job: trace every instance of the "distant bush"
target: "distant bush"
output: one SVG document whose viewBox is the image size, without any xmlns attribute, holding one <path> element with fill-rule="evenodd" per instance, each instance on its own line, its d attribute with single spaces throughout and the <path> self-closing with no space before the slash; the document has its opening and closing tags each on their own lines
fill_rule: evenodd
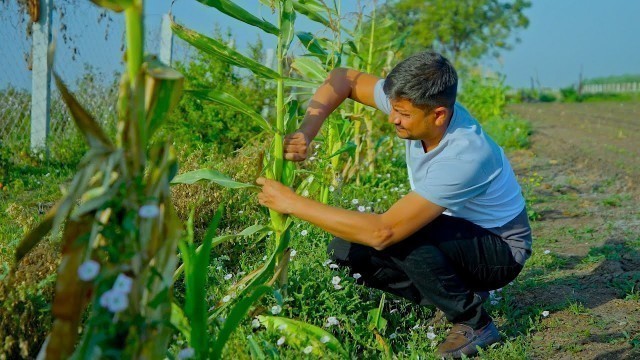
<svg viewBox="0 0 640 360">
<path fill-rule="evenodd" d="M 504 78 L 493 76 L 484 76 L 480 73 L 474 72 L 463 80 L 462 92 L 459 95 L 459 100 L 470 112 L 475 118 L 482 122 L 502 116 L 506 105 L 506 87 L 504 84 Z"/>
<path fill-rule="evenodd" d="M 557 99 L 556 95 L 550 92 L 542 91 L 537 99 L 541 102 L 555 102 Z"/>
</svg>

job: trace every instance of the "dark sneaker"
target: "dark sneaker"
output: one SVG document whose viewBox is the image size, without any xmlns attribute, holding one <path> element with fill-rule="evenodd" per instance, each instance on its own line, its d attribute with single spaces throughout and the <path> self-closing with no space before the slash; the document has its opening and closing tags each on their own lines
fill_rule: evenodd
<svg viewBox="0 0 640 360">
<path fill-rule="evenodd" d="M 469 356 L 478 353 L 477 347 L 485 348 L 492 344 L 496 343 L 500 341 L 500 335 L 493 322 L 491 322 L 479 330 L 474 330 L 470 327 L 462 324 L 455 324 L 447 336 L 444 342 L 439 345 L 436 353 L 443 358 L 461 358 L 463 354 Z"/>
</svg>

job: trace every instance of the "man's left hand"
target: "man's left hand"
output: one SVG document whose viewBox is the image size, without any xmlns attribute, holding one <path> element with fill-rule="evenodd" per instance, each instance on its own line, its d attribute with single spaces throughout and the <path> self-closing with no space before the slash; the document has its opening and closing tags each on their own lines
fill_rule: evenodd
<svg viewBox="0 0 640 360">
<path fill-rule="evenodd" d="M 282 214 L 291 214 L 296 195 L 294 191 L 290 188 L 277 181 L 264 178 L 265 177 L 260 177 L 256 180 L 256 184 L 262 187 L 262 191 L 258 195 L 258 200 L 260 204 Z"/>
</svg>

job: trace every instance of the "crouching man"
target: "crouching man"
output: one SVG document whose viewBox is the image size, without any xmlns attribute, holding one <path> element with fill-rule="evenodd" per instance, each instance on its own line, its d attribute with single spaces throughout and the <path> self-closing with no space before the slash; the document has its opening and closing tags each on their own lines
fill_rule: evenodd
<svg viewBox="0 0 640 360">
<path fill-rule="evenodd" d="M 467 110 L 456 102 L 458 75 L 449 61 L 436 52 L 424 52 L 412 56 L 399 63 L 385 79 L 349 69 L 334 69 L 314 94 L 299 130 L 285 138 L 285 158 L 294 161 L 304 161 L 310 143 L 327 117 L 347 98 L 378 109 L 389 115 L 397 136 L 405 140 L 408 175 L 412 191 L 395 203 L 384 214 L 362 213 L 330 206 L 298 195 L 291 189 L 275 181 L 259 178 L 256 182 L 263 187 L 258 199 L 261 204 L 281 213 L 293 215 L 335 235 L 327 250 L 337 263 L 349 266 L 352 272 L 361 274 L 365 284 L 403 297 L 421 305 L 436 305 L 453 325 L 445 341 L 438 346 L 438 354 L 443 357 L 458 357 L 475 354 L 478 347 L 483 348 L 500 341 L 500 334 L 482 304 L 487 299 L 489 290 L 501 288 L 516 278 L 531 253 L 531 232 L 525 208 L 525 202 L 513 171 L 503 151 L 487 134 Z"/>
</svg>

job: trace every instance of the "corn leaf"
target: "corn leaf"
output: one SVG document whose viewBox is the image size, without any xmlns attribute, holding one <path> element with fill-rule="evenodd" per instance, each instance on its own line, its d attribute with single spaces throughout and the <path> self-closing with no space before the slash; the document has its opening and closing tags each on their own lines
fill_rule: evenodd
<svg viewBox="0 0 640 360">
<path fill-rule="evenodd" d="M 97 5 L 111 10 L 117 12 L 121 12 L 133 5 L 133 0 L 91 0 L 93 3 Z"/>
<path fill-rule="evenodd" d="M 191 343 L 191 328 L 188 320 L 181 307 L 172 301 L 171 308 L 171 315 L 170 322 L 186 339 L 189 344 Z"/>
<path fill-rule="evenodd" d="M 212 357 L 214 359 L 220 359 L 222 354 L 223 349 L 232 332 L 237 328 L 245 317 L 253 303 L 254 303 L 267 293 L 272 291 L 271 287 L 266 285 L 261 285 L 254 288 L 250 295 L 241 299 L 231 310 L 224 323 L 223 327 L 219 333 L 213 348 Z"/>
<path fill-rule="evenodd" d="M 278 36 L 279 30 L 276 26 L 262 19 L 256 17 L 231 1 L 227 0 L 197 0 L 203 4 L 217 9 L 221 12 L 245 23 L 259 28 L 268 33 Z"/>
<path fill-rule="evenodd" d="M 258 318 L 263 325 L 271 329 L 277 329 L 286 335 L 288 343 L 295 346 L 303 347 L 311 342 L 315 344 L 314 349 L 314 353 L 318 355 L 323 355 L 322 348 L 324 346 L 329 349 L 346 357 L 348 354 L 341 345 L 339 341 L 330 333 L 316 326 L 300 321 L 282 317 L 268 316 L 261 315 Z"/>
<path fill-rule="evenodd" d="M 16 249 L 15 258 L 17 264 L 33 247 L 34 247 L 46 236 L 51 229 L 60 203 L 59 203 L 49 210 L 42 221 L 24 237 Z"/>
<path fill-rule="evenodd" d="M 78 102 L 68 89 L 59 76 L 54 72 L 55 81 L 63 99 L 68 107 L 79 130 L 86 139 L 90 147 L 101 147 L 107 149 L 112 149 L 113 145 L 111 141 L 100 126 L 82 106 Z"/>
<path fill-rule="evenodd" d="M 157 60 L 146 63 L 146 76 L 145 98 L 146 120 L 148 127 L 148 132 L 147 136 L 150 138 L 172 110 L 173 110 L 180 100 L 182 93 L 184 78 L 179 72 Z"/>
<path fill-rule="evenodd" d="M 339 149 L 325 159 L 330 159 L 341 154 L 345 152 L 348 152 L 353 155 L 353 152 L 356 150 L 357 146 L 354 142 L 350 141 L 349 141 Z"/>
<path fill-rule="evenodd" d="M 258 113 L 241 101 L 230 94 L 218 90 L 198 89 L 196 90 L 187 90 L 186 93 L 195 97 L 201 100 L 208 101 L 221 105 L 227 106 L 241 113 L 250 117 L 258 125 L 262 128 L 272 133 L 276 133 L 272 125 Z"/>
<path fill-rule="evenodd" d="M 328 43 L 326 39 L 322 39 L 315 37 L 312 33 L 308 32 L 297 32 L 296 35 L 301 42 L 310 53 L 315 56 L 321 59 L 326 60 L 327 53 L 325 49 L 328 47 Z"/>
<path fill-rule="evenodd" d="M 291 66 L 295 70 L 299 73 L 304 77 L 308 79 L 314 80 L 319 82 L 323 82 L 327 78 L 328 74 L 327 72 L 320 63 L 309 57 L 299 57 L 295 58 Z"/>
<path fill-rule="evenodd" d="M 296 11 L 304 15 L 308 18 L 325 26 L 331 28 L 331 23 L 325 16 L 321 15 L 329 10 L 326 6 L 315 0 L 293 0 L 293 6 Z M 335 17 L 338 15 L 334 13 Z"/>
<path fill-rule="evenodd" d="M 241 54 L 230 47 L 216 40 L 184 27 L 172 21 L 171 26 L 175 34 L 198 49 L 204 52 L 219 58 L 232 65 L 248 69 L 255 74 L 262 77 L 270 79 L 277 79 L 281 77 L 277 72 Z"/>
<path fill-rule="evenodd" d="M 292 0 L 283 0 L 281 7 L 281 15 L 280 19 L 281 23 L 281 32 L 279 36 L 280 48 L 279 46 L 280 56 L 284 58 L 286 55 L 294 35 L 294 26 L 296 14 L 293 8 Z"/>
<path fill-rule="evenodd" d="M 171 184 L 193 184 L 199 181 L 208 180 L 216 183 L 222 186 L 235 189 L 240 188 L 250 188 L 259 189 L 259 187 L 255 185 L 238 182 L 223 174 L 215 170 L 209 169 L 201 169 L 177 175 L 171 182 Z"/>
</svg>

